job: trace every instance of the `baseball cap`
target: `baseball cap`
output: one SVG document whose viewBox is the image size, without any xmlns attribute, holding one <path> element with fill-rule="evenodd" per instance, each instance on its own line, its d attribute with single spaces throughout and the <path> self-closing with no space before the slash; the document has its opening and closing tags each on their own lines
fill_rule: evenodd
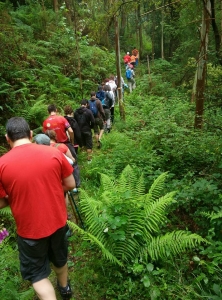
<svg viewBox="0 0 222 300">
<path fill-rule="evenodd" d="M 127 52 L 128 55 L 131 53 Z"/>
<path fill-rule="evenodd" d="M 36 144 L 46 145 L 50 145 L 50 139 L 47 135 L 43 134 L 38 134 L 34 137 L 34 142 L 35 140 Z"/>
</svg>

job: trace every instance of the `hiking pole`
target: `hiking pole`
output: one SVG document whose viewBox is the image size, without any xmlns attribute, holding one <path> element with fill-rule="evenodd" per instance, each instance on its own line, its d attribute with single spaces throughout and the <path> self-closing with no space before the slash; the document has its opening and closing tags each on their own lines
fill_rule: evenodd
<svg viewBox="0 0 222 300">
<path fill-rule="evenodd" d="M 75 202 L 73 195 L 71 191 L 69 191 L 68 194 L 70 197 L 72 201 L 72 203 L 74 207 L 80 221 L 81 225 L 81 226 L 85 231 L 85 227 L 79 211 L 77 204 Z"/>
</svg>

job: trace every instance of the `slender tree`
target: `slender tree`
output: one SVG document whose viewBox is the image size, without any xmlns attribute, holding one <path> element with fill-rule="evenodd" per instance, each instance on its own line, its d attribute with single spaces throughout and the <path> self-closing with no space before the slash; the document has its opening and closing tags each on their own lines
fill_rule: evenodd
<svg viewBox="0 0 222 300">
<path fill-rule="evenodd" d="M 203 0 L 203 5 L 202 24 L 200 34 L 201 35 L 200 48 L 198 60 L 197 64 L 196 77 L 196 103 L 195 120 L 194 127 L 197 129 L 201 129 L 203 125 L 203 121 L 204 101 L 205 81 L 206 79 L 207 61 L 208 37 L 210 25 L 211 11 L 211 1 L 209 0 Z"/>
</svg>

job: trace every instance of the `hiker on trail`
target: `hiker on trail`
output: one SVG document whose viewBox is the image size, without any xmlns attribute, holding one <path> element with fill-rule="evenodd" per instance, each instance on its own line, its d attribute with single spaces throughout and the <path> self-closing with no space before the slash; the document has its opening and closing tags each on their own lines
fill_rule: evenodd
<svg viewBox="0 0 222 300">
<path fill-rule="evenodd" d="M 136 56 L 135 55 L 131 55 L 131 57 L 130 64 L 133 65 L 134 68 L 136 64 Z"/>
<path fill-rule="evenodd" d="M 64 111 L 65 115 L 64 118 L 68 121 L 74 133 L 74 146 L 76 154 L 78 153 L 78 149 L 79 145 L 81 148 L 82 146 L 81 132 L 78 124 L 74 117 L 74 112 L 71 106 L 67 105 L 64 107 Z"/>
<path fill-rule="evenodd" d="M 95 120 L 93 114 L 91 110 L 87 108 L 88 104 L 88 101 L 84 98 L 81 102 L 81 107 L 77 109 L 74 113 L 74 117 L 78 124 L 81 132 L 82 146 L 86 147 L 87 155 L 87 160 L 91 162 L 92 156 L 93 141 L 92 136 L 92 129 L 94 128 Z"/>
<path fill-rule="evenodd" d="M 43 123 L 43 133 L 47 130 L 55 130 L 57 138 L 57 142 L 66 144 L 75 160 L 74 176 L 76 183 L 77 188 L 79 187 L 81 183 L 80 178 L 80 173 L 79 168 L 77 162 L 77 157 L 74 146 L 74 134 L 72 129 L 69 123 L 64 117 L 57 114 L 57 110 L 56 105 L 52 104 L 48 106 L 48 110 L 49 116 Z"/>
<path fill-rule="evenodd" d="M 126 69 L 126 76 L 130 93 L 135 89 L 136 85 L 134 77 L 135 77 L 135 73 L 133 69 L 133 66 L 130 64 L 129 63 Z"/>
<path fill-rule="evenodd" d="M 113 119 L 114 119 L 114 107 L 113 105 L 114 103 L 113 91 L 111 94 L 111 87 L 109 85 L 105 85 L 104 89 L 105 93 L 105 96 L 103 102 L 102 100 L 102 105 L 104 110 L 106 123 L 106 132 L 109 133 L 111 129 L 111 110 L 113 106 Z"/>
<path fill-rule="evenodd" d="M 139 52 L 136 48 L 135 46 L 132 51 L 132 55 L 135 56 L 135 68 L 138 64 L 139 58 Z"/>
<path fill-rule="evenodd" d="M 130 54 L 128 51 L 125 56 L 123 58 L 125 66 L 127 66 L 128 62 L 129 64 L 131 60 Z"/>
<path fill-rule="evenodd" d="M 49 145 L 56 148 L 65 155 L 66 158 L 71 165 L 74 165 L 75 161 L 75 159 L 72 155 L 69 149 L 66 145 L 67 144 L 59 143 L 58 144 L 57 139 L 56 132 L 54 130 L 47 130 L 46 129 L 45 134 L 49 139 Z M 36 143 L 41 144 L 41 141 L 38 141 L 38 138 L 39 134 L 34 138 L 36 142 Z M 42 138 L 41 139 L 42 141 Z"/>
<path fill-rule="evenodd" d="M 91 99 L 88 101 L 89 107 L 93 114 L 95 119 L 94 130 L 94 132 L 97 144 L 97 148 L 101 148 L 102 145 L 101 140 L 102 136 L 104 132 L 105 116 L 105 114 L 100 100 L 96 98 L 96 94 L 93 90 L 91 93 Z"/>
<path fill-rule="evenodd" d="M 74 188 L 75 184 L 71 166 L 60 152 L 54 148 L 36 144 L 31 142 L 32 138 L 32 133 L 25 119 L 18 117 L 14 117 L 9 119 L 6 125 L 6 139 L 12 149 L 0 158 L 0 209 L 9 205 L 16 223 L 18 237 L 17 238 L 21 273 L 24 280 L 29 280 L 32 284 L 35 291 L 40 299 L 49 300 L 57 300 L 53 286 L 48 278 L 51 272 L 50 261 L 57 278 L 57 285 L 62 298 L 70 299 L 72 295 L 71 289 L 68 279 L 68 272 L 67 261 L 68 251 L 66 235 L 66 230 L 67 212 L 64 197 L 64 193 Z"/>
<path fill-rule="evenodd" d="M 71 143 L 73 146 L 74 142 L 74 134 L 72 129 L 68 121 L 62 116 L 58 115 L 56 106 L 53 104 L 52 104 L 48 106 L 48 110 L 49 116 L 43 123 L 43 129 L 44 133 L 46 130 L 55 130 L 57 137 L 57 141 L 61 143 L 65 143 L 67 144 Z M 68 134 L 70 138 L 68 138 L 67 133 L 68 131 Z"/>
<path fill-rule="evenodd" d="M 104 100 L 105 96 L 104 88 L 105 84 L 103 85 L 99 85 L 98 87 L 98 91 L 96 93 L 96 98 L 100 100 L 102 102 Z"/>
<path fill-rule="evenodd" d="M 110 75 L 109 80 L 110 81 L 106 82 L 106 85 L 109 85 L 111 89 L 111 90 L 114 94 L 114 98 L 116 96 L 116 92 L 117 86 L 115 80 L 115 76 L 114 75 Z"/>
</svg>

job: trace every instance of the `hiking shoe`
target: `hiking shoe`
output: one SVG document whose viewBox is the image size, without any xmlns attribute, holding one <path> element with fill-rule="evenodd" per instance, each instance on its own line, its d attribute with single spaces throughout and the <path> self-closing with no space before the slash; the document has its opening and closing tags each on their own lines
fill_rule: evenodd
<svg viewBox="0 0 222 300">
<path fill-rule="evenodd" d="M 57 281 L 57 288 L 63 300 L 70 299 L 72 296 L 72 290 L 70 285 L 68 281 L 68 283 L 66 287 L 61 287 Z"/>
</svg>

